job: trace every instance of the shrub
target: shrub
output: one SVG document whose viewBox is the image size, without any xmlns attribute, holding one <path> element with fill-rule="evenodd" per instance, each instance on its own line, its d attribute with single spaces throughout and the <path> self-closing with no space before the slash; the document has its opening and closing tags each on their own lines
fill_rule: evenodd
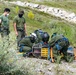
<svg viewBox="0 0 76 75">
<path fill-rule="evenodd" d="M 6 46 L 2 47 L 2 41 L 0 41 L 0 75 L 25 75 L 23 71 L 15 65 L 15 63 L 17 60 L 16 56 L 17 56 L 14 49 L 13 52 L 11 49 L 9 52 L 9 49 L 11 45 L 10 44 L 9 48 L 5 47 Z M 14 54 L 14 55 L 13 56 L 13 54 Z"/>
<path fill-rule="evenodd" d="M 17 5 L 15 9 L 16 14 L 18 14 L 19 8 Z"/>
<path fill-rule="evenodd" d="M 31 10 L 29 13 L 28 11 L 28 18 L 33 19 L 34 19 L 34 14 Z"/>
</svg>

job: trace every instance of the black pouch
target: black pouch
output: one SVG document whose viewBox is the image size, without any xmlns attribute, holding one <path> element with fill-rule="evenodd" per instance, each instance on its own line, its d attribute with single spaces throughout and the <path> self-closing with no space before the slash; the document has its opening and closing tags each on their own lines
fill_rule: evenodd
<svg viewBox="0 0 76 75">
<path fill-rule="evenodd" d="M 6 31 L 7 33 L 8 36 L 10 32 L 10 31 L 8 27 L 2 27 L 2 31 Z"/>
<path fill-rule="evenodd" d="M 5 30 L 9 30 L 9 27 L 2 26 L 1 29 L 1 31 Z"/>
<path fill-rule="evenodd" d="M 17 27 L 17 31 L 24 31 L 24 29 L 18 28 Z"/>
<path fill-rule="evenodd" d="M 10 31 L 8 28 L 7 33 L 8 36 L 10 32 Z"/>
<path fill-rule="evenodd" d="M 1 26 L 0 28 L 0 33 L 1 31 Z"/>
</svg>

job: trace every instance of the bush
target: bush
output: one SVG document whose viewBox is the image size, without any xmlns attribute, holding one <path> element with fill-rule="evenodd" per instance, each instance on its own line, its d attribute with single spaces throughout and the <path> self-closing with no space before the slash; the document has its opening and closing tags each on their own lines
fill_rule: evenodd
<svg viewBox="0 0 76 75">
<path fill-rule="evenodd" d="M 16 14 L 18 14 L 19 8 L 17 5 L 15 9 Z"/>
<path fill-rule="evenodd" d="M 15 63 L 17 60 L 16 55 L 17 57 L 15 50 L 11 51 L 13 50 L 9 50 L 10 47 L 10 45 L 8 49 L 7 47 L 2 47 L 2 41 L 0 41 L 0 75 L 25 75 L 23 71 L 21 71 L 21 69 L 16 66 Z"/>
<path fill-rule="evenodd" d="M 33 19 L 34 19 L 34 15 L 32 11 L 31 11 L 29 12 L 28 13 L 28 18 Z"/>
</svg>

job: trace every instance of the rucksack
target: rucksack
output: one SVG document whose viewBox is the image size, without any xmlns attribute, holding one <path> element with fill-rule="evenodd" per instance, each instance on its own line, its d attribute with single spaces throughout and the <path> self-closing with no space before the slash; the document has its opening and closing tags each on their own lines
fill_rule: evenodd
<svg viewBox="0 0 76 75">
<path fill-rule="evenodd" d="M 68 38 L 64 37 L 56 41 L 55 45 L 56 45 L 57 50 L 60 50 L 66 47 L 67 49 L 69 45 L 69 41 Z"/>
<path fill-rule="evenodd" d="M 37 30 L 35 30 L 34 33 L 37 34 L 37 31 L 39 33 L 41 37 L 42 37 L 42 36 L 44 33 L 45 32 L 40 29 Z"/>
</svg>

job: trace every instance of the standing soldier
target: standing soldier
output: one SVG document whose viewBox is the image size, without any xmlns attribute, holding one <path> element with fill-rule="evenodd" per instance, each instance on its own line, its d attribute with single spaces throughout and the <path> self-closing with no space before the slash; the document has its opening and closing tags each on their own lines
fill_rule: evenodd
<svg viewBox="0 0 76 75">
<path fill-rule="evenodd" d="M 8 16 L 10 12 L 10 9 L 8 8 L 6 8 L 5 7 L 4 12 L 0 17 L 1 30 L 1 35 L 3 43 L 3 47 L 8 44 L 9 46 L 9 21 Z M 8 47 L 8 46 L 7 45 L 7 47 Z"/>
<path fill-rule="evenodd" d="M 17 48 L 19 44 L 19 42 L 26 34 L 26 22 L 24 16 L 23 18 L 24 12 L 23 10 L 19 10 L 19 11 L 18 15 L 14 18 L 13 25 L 14 23 L 14 28 L 17 38 Z"/>
</svg>

